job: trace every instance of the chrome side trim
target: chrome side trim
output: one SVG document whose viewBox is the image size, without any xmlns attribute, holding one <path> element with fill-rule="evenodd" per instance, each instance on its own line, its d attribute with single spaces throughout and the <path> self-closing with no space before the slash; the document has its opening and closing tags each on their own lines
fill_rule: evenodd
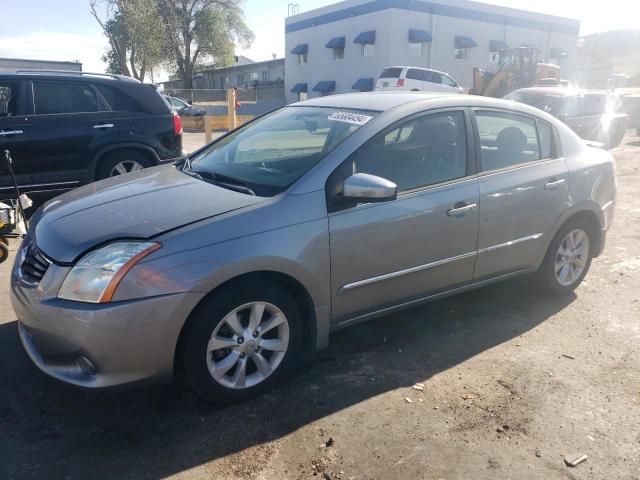
<svg viewBox="0 0 640 480">
<path fill-rule="evenodd" d="M 417 272 L 432 268 L 463 259 L 473 257 L 477 255 L 476 251 L 467 253 L 444 259 L 413 267 L 377 276 L 346 284 L 338 290 L 338 294 L 348 290 L 390 279 L 395 278 Z"/>
<path fill-rule="evenodd" d="M 524 242 L 541 238 L 543 235 L 543 233 L 538 233 L 531 235 L 512 240 L 507 242 L 486 247 L 478 250 L 478 254 L 489 252 L 501 249 L 506 247 L 510 247 Z"/>
<path fill-rule="evenodd" d="M 6 136 L 23 134 L 24 132 L 21 130 L 13 130 L 11 131 L 0 131 L 0 136 Z"/>
<path fill-rule="evenodd" d="M 26 188 L 45 187 L 63 185 L 72 185 L 79 184 L 81 181 L 66 181 L 62 182 L 46 183 L 37 184 L 33 184 L 17 185 L 21 189 Z M 0 191 L 7 190 L 14 190 L 14 186 L 0 187 Z"/>
<path fill-rule="evenodd" d="M 497 282 L 506 279 L 522 275 L 534 271 L 534 269 L 521 269 L 515 271 L 457 287 L 449 290 L 427 295 L 419 298 L 403 302 L 390 306 L 381 308 L 368 313 L 355 316 L 339 322 L 332 326 L 332 331 L 340 330 L 371 319 L 393 313 L 404 309 L 433 301 Z"/>
<path fill-rule="evenodd" d="M 615 201 L 611 200 L 602 205 L 601 210 L 604 211 L 608 209 L 614 202 Z"/>
</svg>

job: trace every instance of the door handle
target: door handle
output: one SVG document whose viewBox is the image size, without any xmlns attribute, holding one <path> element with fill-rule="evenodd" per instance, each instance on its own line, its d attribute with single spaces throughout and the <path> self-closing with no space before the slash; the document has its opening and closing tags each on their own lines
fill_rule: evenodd
<svg viewBox="0 0 640 480">
<path fill-rule="evenodd" d="M 549 191 L 553 191 L 554 189 L 560 185 L 564 184 L 566 181 L 565 179 L 553 180 L 555 179 L 550 179 L 544 186 L 545 189 Z"/>
<path fill-rule="evenodd" d="M 473 203 L 474 204 L 468 204 L 462 205 L 458 203 L 454 205 L 454 208 L 452 208 L 447 211 L 447 215 L 452 216 L 464 215 L 468 212 L 475 210 L 477 208 L 477 204 Z"/>
<path fill-rule="evenodd" d="M 111 123 L 106 123 L 104 124 L 98 124 L 93 126 L 94 129 L 102 129 L 113 128 L 115 124 Z"/>
<path fill-rule="evenodd" d="M 13 130 L 9 131 L 0 131 L 0 136 L 6 136 L 15 135 L 19 135 L 25 133 L 21 130 Z"/>
</svg>

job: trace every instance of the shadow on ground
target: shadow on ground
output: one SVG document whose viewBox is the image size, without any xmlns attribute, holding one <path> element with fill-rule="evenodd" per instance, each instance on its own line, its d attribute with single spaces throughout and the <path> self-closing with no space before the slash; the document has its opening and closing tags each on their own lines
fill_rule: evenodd
<svg viewBox="0 0 640 480">
<path fill-rule="evenodd" d="M 575 297 L 550 298 L 531 292 L 526 280 L 502 283 L 453 297 L 354 327 L 332 335 L 330 348 L 307 370 L 265 396 L 243 404 L 222 408 L 213 406 L 200 399 L 181 381 L 168 387 L 116 394 L 79 391 L 46 378 L 30 363 L 19 343 L 16 322 L 0 325 L 0 478 L 161 478 L 284 436 L 309 423 L 385 392 L 422 381 L 490 348 L 527 332 L 572 302 Z"/>
</svg>

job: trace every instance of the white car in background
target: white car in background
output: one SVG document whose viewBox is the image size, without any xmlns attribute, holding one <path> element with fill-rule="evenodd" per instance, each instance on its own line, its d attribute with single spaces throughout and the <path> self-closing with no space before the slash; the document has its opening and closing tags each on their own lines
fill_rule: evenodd
<svg viewBox="0 0 640 480">
<path fill-rule="evenodd" d="M 388 91 L 392 90 L 405 91 L 418 91 L 452 93 L 464 94 L 464 89 L 448 74 L 440 71 L 424 68 L 405 66 L 392 66 L 384 69 L 377 80 L 375 87 L 375 91 Z"/>
</svg>

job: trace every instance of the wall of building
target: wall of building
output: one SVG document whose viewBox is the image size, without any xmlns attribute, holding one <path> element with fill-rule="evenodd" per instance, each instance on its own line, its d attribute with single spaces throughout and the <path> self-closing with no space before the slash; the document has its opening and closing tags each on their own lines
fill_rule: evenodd
<svg viewBox="0 0 640 480">
<path fill-rule="evenodd" d="M 236 86 L 242 88 L 246 88 L 252 85 L 254 80 L 257 80 L 258 85 L 274 84 L 284 81 L 284 59 L 277 59 L 268 61 L 250 63 L 229 67 L 204 70 L 196 73 L 193 84 L 195 89 L 224 89 Z"/>
<path fill-rule="evenodd" d="M 428 67 L 448 72 L 464 86 L 471 86 L 473 67 L 488 68 L 490 52 L 489 45 L 491 40 L 505 41 L 511 48 L 525 44 L 539 46 L 542 61 L 549 61 L 552 48 L 562 49 L 568 54 L 559 62 L 565 78 L 570 75 L 579 28 L 579 21 L 461 0 L 439 0 L 438 4 L 417 0 L 350 0 L 287 18 L 285 25 L 285 88 L 288 101 L 296 101 L 297 95 L 289 92 L 296 83 L 307 82 L 310 97 L 319 96 L 311 90 L 320 80 L 336 80 L 336 93 L 352 92 L 351 86 L 359 78 L 377 77 L 384 67 L 392 65 L 406 65 Z M 421 56 L 410 55 L 408 49 L 408 29 L 424 30 L 432 34 L 433 42 L 424 44 Z M 362 58 L 359 44 L 354 44 L 353 40 L 360 32 L 376 30 L 375 56 Z M 468 49 L 467 59 L 455 59 L 455 35 L 469 36 L 477 43 L 477 47 Z M 336 61 L 325 45 L 331 38 L 344 35 L 346 39 L 344 59 Z M 290 53 L 295 46 L 308 43 L 308 64 L 298 65 L 298 55 Z"/>
<path fill-rule="evenodd" d="M 58 70 L 77 71 L 82 71 L 82 63 L 78 62 L 67 62 L 43 60 L 20 59 L 8 58 L 0 58 L 0 70 L 32 69 Z"/>
</svg>

